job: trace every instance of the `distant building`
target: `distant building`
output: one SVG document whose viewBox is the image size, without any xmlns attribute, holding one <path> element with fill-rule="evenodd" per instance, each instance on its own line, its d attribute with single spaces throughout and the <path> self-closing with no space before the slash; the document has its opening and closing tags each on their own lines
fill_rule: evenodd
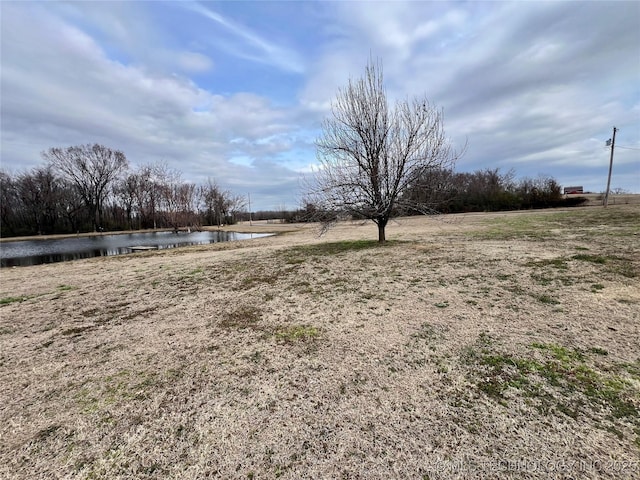
<svg viewBox="0 0 640 480">
<path fill-rule="evenodd" d="M 570 194 L 580 194 L 584 193 L 583 191 L 583 187 L 581 186 L 572 186 L 568 187 L 564 187 L 564 193 L 565 195 Z"/>
</svg>

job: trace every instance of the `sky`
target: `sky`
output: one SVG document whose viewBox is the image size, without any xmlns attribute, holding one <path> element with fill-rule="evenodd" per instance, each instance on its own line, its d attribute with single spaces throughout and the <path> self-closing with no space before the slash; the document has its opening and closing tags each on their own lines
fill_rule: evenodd
<svg viewBox="0 0 640 480">
<path fill-rule="evenodd" d="M 181 172 L 183 180 L 203 185 L 209 179 L 238 195 L 251 195 L 252 210 L 293 209 L 301 206 L 303 178 L 317 168 L 315 144 L 339 88 L 362 75 L 369 58 L 380 59 L 390 100 L 425 96 L 444 112 L 446 133 L 455 147 L 468 146 L 455 169 L 462 172 L 497 168 L 504 173 L 512 169 L 518 178 L 551 175 L 563 186 L 582 185 L 586 191 L 605 191 L 611 150 L 604 144 L 617 126 L 611 187 L 640 193 L 640 1 L 402 2 L 314 1 L 154 2 L 16 2 L 1 0 L 0 5 L 1 38 L 0 65 L 0 168 L 13 174 L 44 165 L 41 153 L 49 148 L 98 143 L 124 152 L 133 168 L 159 162 Z"/>
</svg>

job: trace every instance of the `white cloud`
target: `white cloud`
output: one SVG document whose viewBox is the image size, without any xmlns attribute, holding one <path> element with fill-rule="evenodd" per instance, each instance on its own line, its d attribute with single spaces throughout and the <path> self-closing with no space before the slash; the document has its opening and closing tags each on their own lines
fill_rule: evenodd
<svg viewBox="0 0 640 480">
<path fill-rule="evenodd" d="M 243 167 L 251 166 L 261 157 L 275 155 L 288 149 L 288 135 L 295 134 L 296 126 L 291 123 L 296 117 L 296 112 L 273 106 L 269 99 L 250 93 L 240 93 L 228 96 L 216 95 L 200 88 L 185 77 L 165 75 L 110 60 L 103 49 L 90 37 L 78 29 L 51 16 L 45 14 L 37 17 L 16 15 L 11 23 L 18 32 L 29 27 L 33 33 L 12 44 L 3 59 L 2 84 L 2 152 L 3 164 L 8 161 L 26 168 L 41 164 L 38 152 L 53 146 L 98 142 L 124 151 L 134 164 L 166 160 L 184 172 L 184 180 L 201 181 L 210 176 L 243 190 L 243 185 L 262 184 L 266 189 L 271 182 L 281 187 L 283 178 L 290 182 L 289 189 L 295 188 L 294 172 L 280 167 L 278 179 L 261 168 L 243 168 L 239 174 L 233 160 L 237 152 L 253 160 L 242 162 Z M 209 67 L 205 58 L 191 55 L 188 59 L 190 70 Z M 230 140 L 239 137 L 247 139 L 248 145 L 231 144 Z M 38 143 L 36 149 L 22 141 L 29 130 L 27 137 Z"/>
<path fill-rule="evenodd" d="M 2 12 L 2 167 L 25 168 L 41 164 L 39 152 L 49 147 L 98 142 L 123 150 L 134 164 L 162 160 L 183 171 L 184 180 L 199 181 L 212 176 L 225 188 L 254 192 L 256 202 L 294 204 L 300 172 L 309 171 L 314 161 L 313 141 L 337 91 L 352 77 L 360 76 L 369 56 L 382 59 L 390 98 L 424 94 L 445 111 L 445 128 L 459 146 L 468 139 L 470 148 L 458 167 L 463 170 L 514 166 L 518 175 L 553 174 L 562 182 L 591 175 L 597 187 L 608 167 L 608 153 L 602 146 L 614 125 L 619 126 L 619 146 L 640 147 L 640 35 L 639 4 L 576 3 L 408 2 L 259 4 L 275 13 L 268 19 L 255 18 L 254 3 L 224 3 L 224 15 L 201 4 L 94 3 L 2 3 Z M 638 150 L 617 150 L 613 178 L 618 174 L 624 188 L 640 191 Z M 296 31 L 298 13 L 307 14 Z M 265 29 L 266 21 L 280 21 Z"/>
<path fill-rule="evenodd" d="M 195 12 L 223 27 L 237 39 L 241 42 L 234 41 L 220 44 L 237 56 L 257 62 L 271 64 L 288 71 L 299 73 L 304 71 L 303 63 L 295 51 L 275 43 L 261 36 L 250 29 L 231 20 L 199 3 L 183 3 L 182 6 Z"/>
<path fill-rule="evenodd" d="M 178 55 L 178 63 L 186 72 L 195 73 L 207 72 L 213 68 L 213 63 L 210 58 L 202 54 L 195 52 L 183 52 Z"/>
</svg>

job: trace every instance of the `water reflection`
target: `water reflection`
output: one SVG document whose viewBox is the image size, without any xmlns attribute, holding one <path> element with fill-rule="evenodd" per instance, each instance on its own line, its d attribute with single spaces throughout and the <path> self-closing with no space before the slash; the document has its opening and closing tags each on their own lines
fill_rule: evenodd
<svg viewBox="0 0 640 480">
<path fill-rule="evenodd" d="M 133 253 L 132 247 L 148 247 L 160 249 L 174 248 L 179 246 L 198 245 L 263 237 L 270 234 L 247 234 L 232 232 L 212 231 L 185 233 L 162 232 L 103 235 L 58 239 L 6 242 L 0 243 L 0 266 L 5 267 L 34 265 L 102 256 L 107 256 Z"/>
</svg>

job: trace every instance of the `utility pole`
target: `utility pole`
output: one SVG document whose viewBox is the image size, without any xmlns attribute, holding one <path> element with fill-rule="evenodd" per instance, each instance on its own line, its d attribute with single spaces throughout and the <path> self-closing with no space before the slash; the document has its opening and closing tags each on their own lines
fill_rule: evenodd
<svg viewBox="0 0 640 480">
<path fill-rule="evenodd" d="M 617 129 L 614 125 L 613 130 L 613 136 L 611 140 L 611 146 L 610 161 L 608 177 L 607 186 L 604 201 L 604 207 L 606 208 L 608 205 L 608 201 L 610 189 L 610 186 L 612 171 L 613 158 L 614 154 L 615 138 Z"/>
<path fill-rule="evenodd" d="M 251 208 L 251 204 L 250 193 L 248 193 L 248 197 L 249 211 L 249 218 L 250 226 L 252 226 Z"/>
</svg>

